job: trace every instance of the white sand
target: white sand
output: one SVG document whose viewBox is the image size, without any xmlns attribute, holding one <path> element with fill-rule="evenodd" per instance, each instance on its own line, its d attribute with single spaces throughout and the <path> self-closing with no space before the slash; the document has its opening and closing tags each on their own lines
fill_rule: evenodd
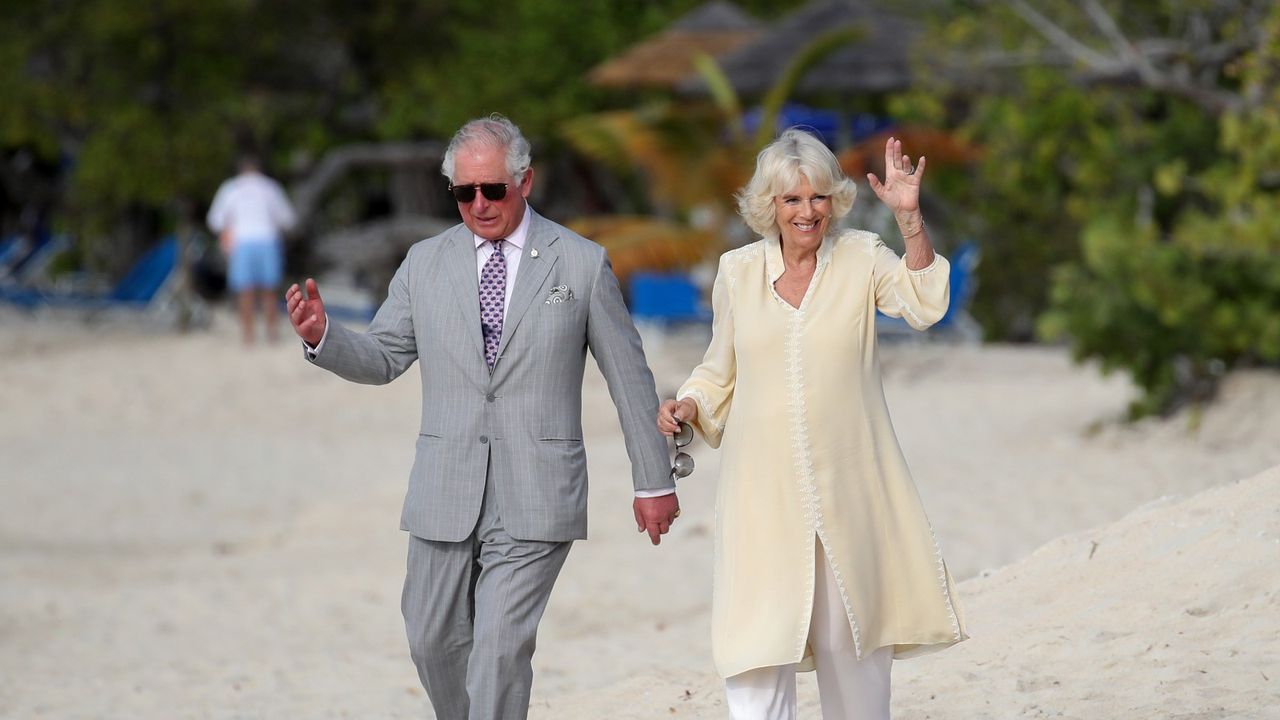
<svg viewBox="0 0 1280 720">
<path fill-rule="evenodd" d="M 422 718 L 431 714 L 408 657 L 398 610 L 405 540 L 396 527 L 419 414 L 418 371 L 380 389 L 349 384 L 307 365 L 292 342 L 244 352 L 226 315 L 211 332 L 183 337 L 36 323 L 0 314 L 0 718 Z M 1118 426 L 1130 389 L 1126 381 L 1071 366 L 1061 349 L 906 346 L 885 351 L 886 385 L 896 426 L 951 568 L 959 579 L 974 640 L 947 652 L 895 665 L 895 705 L 899 717 L 1279 717 L 1280 474 L 1274 473 L 1175 503 L 1161 497 L 1188 496 L 1280 465 L 1280 376 L 1252 372 L 1231 377 L 1220 402 L 1200 415 Z M 717 456 L 695 444 L 698 471 L 680 487 L 685 516 L 656 550 L 633 530 L 626 456 L 601 377 L 588 372 L 585 417 L 592 486 L 592 540 L 575 545 L 541 627 L 532 716 L 539 718 L 724 717 L 709 658 L 710 527 Z M 672 391 L 700 356 L 702 340 L 692 335 L 648 342 L 660 389 Z M 802 679 L 805 717 L 816 717 L 812 677 Z"/>
<path fill-rule="evenodd" d="M 973 614 L 973 640 L 920 663 L 900 663 L 897 707 L 904 717 L 955 718 L 992 717 L 1145 718 L 1280 718 L 1280 465 L 1242 482 L 1204 491 L 1182 502 L 1156 501 L 1114 524 L 1057 539 L 1015 564 L 961 585 Z"/>
</svg>

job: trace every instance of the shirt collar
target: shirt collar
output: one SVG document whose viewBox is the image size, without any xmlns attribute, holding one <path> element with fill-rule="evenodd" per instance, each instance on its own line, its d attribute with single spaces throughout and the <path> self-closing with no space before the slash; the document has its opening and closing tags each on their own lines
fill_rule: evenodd
<svg viewBox="0 0 1280 720">
<path fill-rule="evenodd" d="M 528 234 L 531 221 L 532 210 L 528 203 L 526 203 L 524 214 L 520 223 L 511 235 L 502 239 L 519 250 L 523 250 Z M 476 249 L 477 250 L 489 240 L 473 234 Z"/>
<path fill-rule="evenodd" d="M 776 232 L 765 237 L 765 264 L 768 280 L 771 286 L 784 273 L 785 267 L 782 256 L 780 237 Z M 834 241 L 829 232 L 823 239 L 817 251 L 817 262 L 815 274 L 823 269 L 830 260 Z"/>
</svg>

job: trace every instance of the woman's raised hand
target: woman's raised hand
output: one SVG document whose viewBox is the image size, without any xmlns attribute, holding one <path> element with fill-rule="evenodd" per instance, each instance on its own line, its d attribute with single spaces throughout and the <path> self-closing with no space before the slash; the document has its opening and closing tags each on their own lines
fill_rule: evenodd
<svg viewBox="0 0 1280 720">
<path fill-rule="evenodd" d="M 877 196 L 900 220 L 905 215 L 917 213 L 919 209 L 919 200 L 920 188 L 926 164 L 926 158 L 922 155 L 914 168 L 909 157 L 902 153 L 902 145 L 900 140 L 890 136 L 886 142 L 885 153 L 885 179 L 883 183 L 872 173 L 867 174 L 869 184 Z"/>
</svg>

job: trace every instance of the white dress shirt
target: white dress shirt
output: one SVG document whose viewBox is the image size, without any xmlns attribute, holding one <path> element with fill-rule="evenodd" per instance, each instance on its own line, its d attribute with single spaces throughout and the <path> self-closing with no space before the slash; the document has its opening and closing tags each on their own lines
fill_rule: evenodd
<svg viewBox="0 0 1280 720">
<path fill-rule="evenodd" d="M 509 307 L 511 291 L 514 286 L 531 222 L 531 209 L 527 203 L 521 222 L 509 237 L 504 238 L 503 251 L 507 265 L 504 304 L 504 321 Z M 481 277 L 484 266 L 494 251 L 494 246 L 490 241 L 473 234 L 476 249 L 477 279 Z"/>
</svg>

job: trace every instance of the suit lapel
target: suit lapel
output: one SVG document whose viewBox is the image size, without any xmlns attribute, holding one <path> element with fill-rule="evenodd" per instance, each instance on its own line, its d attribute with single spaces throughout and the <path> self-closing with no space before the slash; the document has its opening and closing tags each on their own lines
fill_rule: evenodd
<svg viewBox="0 0 1280 720">
<path fill-rule="evenodd" d="M 479 304 L 479 292 L 474 235 L 463 225 L 449 241 L 450 245 L 445 252 L 445 271 L 452 287 L 453 297 L 462 315 L 466 334 L 471 337 L 480 361 L 484 363 L 484 351 Z"/>
<path fill-rule="evenodd" d="M 535 212 L 531 217 L 530 230 L 523 250 L 517 275 L 504 322 L 498 351 L 499 359 L 523 318 L 533 303 L 538 300 L 538 294 L 551 270 L 560 257 L 555 245 L 558 235 L 553 225 Z M 533 255 L 535 249 L 538 255 Z"/>
</svg>

